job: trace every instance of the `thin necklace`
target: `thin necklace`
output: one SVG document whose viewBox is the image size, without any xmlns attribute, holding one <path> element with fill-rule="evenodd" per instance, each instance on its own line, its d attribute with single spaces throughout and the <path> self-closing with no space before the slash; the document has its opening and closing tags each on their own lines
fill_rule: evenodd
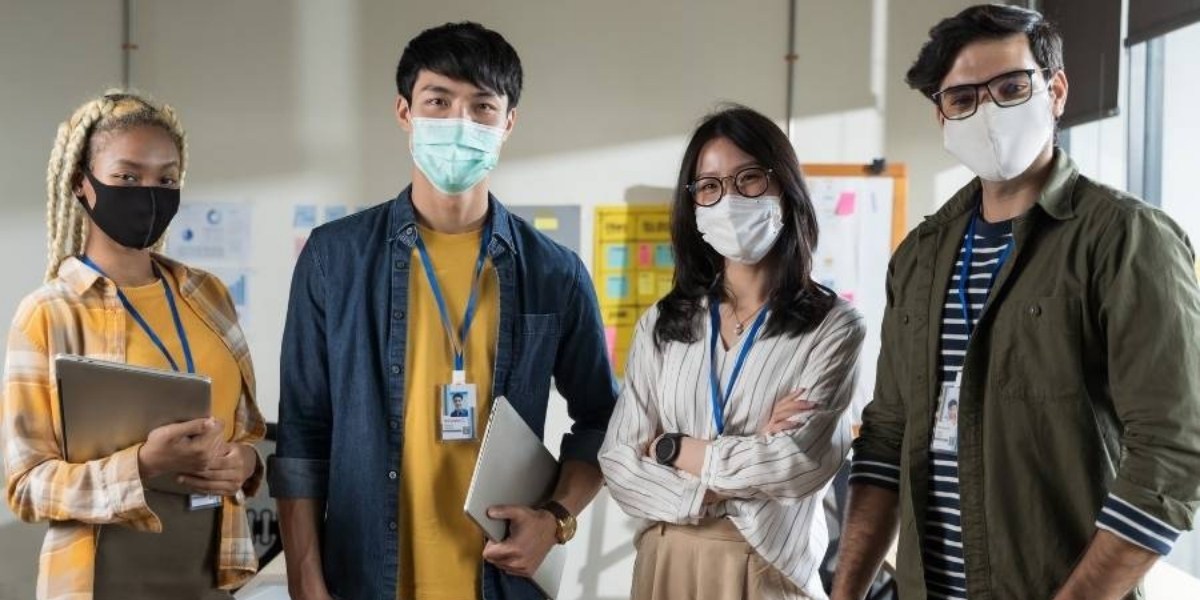
<svg viewBox="0 0 1200 600">
<path fill-rule="evenodd" d="M 745 327 L 745 323 L 755 316 L 765 307 L 766 303 L 764 302 L 756 309 L 751 313 L 742 319 L 739 319 L 736 312 L 736 307 L 730 305 L 729 311 L 731 316 L 735 322 L 734 330 L 736 335 L 740 337 L 744 333 Z"/>
</svg>

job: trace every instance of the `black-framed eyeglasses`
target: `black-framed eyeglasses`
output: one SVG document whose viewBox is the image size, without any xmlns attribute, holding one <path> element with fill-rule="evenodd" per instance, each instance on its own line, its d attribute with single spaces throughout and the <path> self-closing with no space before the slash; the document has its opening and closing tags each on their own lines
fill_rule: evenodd
<svg viewBox="0 0 1200 600">
<path fill-rule="evenodd" d="M 732 180 L 734 190 L 740 195 L 747 198 L 756 198 L 766 193 L 773 170 L 755 166 L 742 168 L 732 176 L 720 177 L 701 177 L 689 184 L 687 188 L 696 204 L 702 206 L 712 206 L 720 202 L 726 195 L 725 180 Z"/>
<path fill-rule="evenodd" d="M 957 85 L 932 94 L 931 98 L 944 118 L 951 120 L 960 120 L 968 118 L 976 113 L 980 99 L 979 88 L 986 88 L 988 94 L 996 105 L 1005 108 L 1017 106 L 1023 104 L 1031 99 L 1035 90 L 1033 75 L 1039 73 L 1050 74 L 1051 68 L 1017 70 L 1002 74 L 983 83 Z"/>
</svg>

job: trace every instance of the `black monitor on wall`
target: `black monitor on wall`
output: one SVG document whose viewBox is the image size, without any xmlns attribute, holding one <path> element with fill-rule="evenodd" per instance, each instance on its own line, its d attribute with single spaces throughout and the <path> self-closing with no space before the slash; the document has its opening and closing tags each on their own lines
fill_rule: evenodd
<svg viewBox="0 0 1200 600">
<path fill-rule="evenodd" d="M 1122 0 L 1041 0 L 1040 7 L 1043 14 L 1057 26 L 1062 36 L 1064 45 L 1064 62 L 1069 84 L 1068 103 L 1059 125 L 1065 128 L 1117 115 L 1119 111 L 1120 64 L 1124 55 L 1121 37 L 1122 11 Z"/>
</svg>

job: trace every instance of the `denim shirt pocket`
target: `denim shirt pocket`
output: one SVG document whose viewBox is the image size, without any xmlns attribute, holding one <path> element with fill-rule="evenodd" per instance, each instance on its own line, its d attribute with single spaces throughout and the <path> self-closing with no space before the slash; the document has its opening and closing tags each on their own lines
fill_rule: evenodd
<svg viewBox="0 0 1200 600">
<path fill-rule="evenodd" d="M 560 315 L 556 313 L 548 314 L 521 314 L 517 316 L 516 324 L 517 334 L 515 342 L 516 355 L 512 363 L 512 369 L 509 386 L 512 396 L 510 400 L 517 402 L 538 401 L 543 404 L 549 393 L 550 381 L 554 371 L 560 334 Z"/>
</svg>

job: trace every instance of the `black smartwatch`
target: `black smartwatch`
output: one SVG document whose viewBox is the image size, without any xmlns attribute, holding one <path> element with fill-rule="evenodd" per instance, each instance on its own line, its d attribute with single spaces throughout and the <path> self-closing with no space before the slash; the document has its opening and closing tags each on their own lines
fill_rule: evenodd
<svg viewBox="0 0 1200 600">
<path fill-rule="evenodd" d="M 679 433 L 669 433 L 663 435 L 656 441 L 654 451 L 655 457 L 658 463 L 667 466 L 673 466 L 681 451 L 682 446 L 680 440 L 686 435 Z"/>
</svg>

